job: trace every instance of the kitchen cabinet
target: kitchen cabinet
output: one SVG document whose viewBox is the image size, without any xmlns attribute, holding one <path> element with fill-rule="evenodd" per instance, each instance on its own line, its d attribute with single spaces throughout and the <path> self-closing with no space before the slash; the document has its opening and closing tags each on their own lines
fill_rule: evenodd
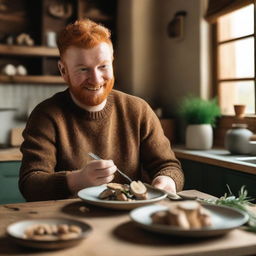
<svg viewBox="0 0 256 256">
<path fill-rule="evenodd" d="M 25 200 L 19 191 L 18 185 L 19 171 L 20 166 L 21 162 L 19 161 L 3 161 L 1 162 L 0 163 L 0 204 L 15 203 L 21 202 L 25 202 Z"/>
<path fill-rule="evenodd" d="M 227 186 L 228 185 L 233 193 L 237 196 L 240 189 L 244 184 L 248 192 L 248 196 L 256 200 L 256 176 L 253 174 L 246 173 L 231 169 L 198 162 L 190 160 L 178 158 L 181 162 L 185 177 L 185 185 L 184 189 L 196 189 L 209 194 L 219 197 L 229 192 Z"/>
<path fill-rule="evenodd" d="M 12 75 L 0 74 L 0 83 L 29 83 L 63 84 L 64 82 L 59 73 L 57 65 L 58 57 L 58 51 L 56 47 L 56 36 L 60 30 L 70 23 L 80 18 L 88 18 L 101 23 L 111 30 L 113 42 L 115 48 L 116 34 L 116 18 L 117 0 L 67 0 L 63 1 L 57 0 L 12 0 L 0 2 L 0 21 L 1 25 L 0 30 L 0 70 L 3 70 L 7 64 L 11 64 L 16 68 L 20 65 L 24 66 L 27 71 L 27 75 L 20 75 L 14 74 Z M 20 35 L 24 33 L 29 36 L 30 40 L 22 38 Z M 34 43 L 31 46 L 31 39 Z"/>
</svg>

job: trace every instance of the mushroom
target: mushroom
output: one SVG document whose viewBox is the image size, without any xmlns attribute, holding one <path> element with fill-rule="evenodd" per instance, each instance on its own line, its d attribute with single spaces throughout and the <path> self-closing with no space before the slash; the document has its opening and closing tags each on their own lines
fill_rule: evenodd
<svg viewBox="0 0 256 256">
<path fill-rule="evenodd" d="M 131 192 L 136 198 L 137 199 L 147 199 L 147 189 L 145 185 L 140 181 L 133 181 L 132 183 L 131 181 L 130 188 Z"/>
<path fill-rule="evenodd" d="M 165 210 L 163 211 L 158 211 L 152 214 L 151 217 L 153 223 L 156 224 L 168 224 L 167 221 L 167 211 Z"/>
<path fill-rule="evenodd" d="M 114 195 L 115 192 L 113 190 L 106 188 L 108 189 L 103 190 L 99 195 L 99 198 L 102 199 L 106 199 L 113 195 Z"/>
<path fill-rule="evenodd" d="M 194 201 L 184 201 L 186 202 L 179 203 L 177 207 L 185 213 L 190 225 L 190 228 L 200 228 L 201 226 L 201 222 L 199 218 L 199 215 L 200 205 L 198 202 Z"/>
<path fill-rule="evenodd" d="M 210 213 L 208 210 L 202 207 L 201 207 L 199 211 L 199 219 L 201 223 L 201 226 L 204 227 L 212 226 L 212 221 Z"/>
<path fill-rule="evenodd" d="M 123 191 L 125 189 L 124 185 L 117 183 L 108 183 L 107 186 L 107 188 L 114 190 L 118 190 Z"/>
<path fill-rule="evenodd" d="M 128 199 L 126 195 L 119 190 L 117 191 L 116 192 L 116 199 L 120 201 L 128 201 Z"/>
<path fill-rule="evenodd" d="M 190 228 L 190 224 L 187 218 L 187 216 L 185 212 L 176 208 L 171 208 L 173 209 L 169 209 L 169 211 L 167 213 L 167 223 L 170 225 L 176 226 L 184 229 L 188 229 Z"/>
</svg>

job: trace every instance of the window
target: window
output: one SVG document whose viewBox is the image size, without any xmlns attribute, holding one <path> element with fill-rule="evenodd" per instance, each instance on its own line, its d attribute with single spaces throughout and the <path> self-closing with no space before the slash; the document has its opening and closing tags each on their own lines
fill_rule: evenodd
<svg viewBox="0 0 256 256">
<path fill-rule="evenodd" d="M 256 95 L 255 76 L 255 45 L 254 22 L 254 4 L 251 4 L 217 18 L 216 29 L 216 76 L 217 92 L 221 109 L 223 115 L 234 115 L 233 105 L 238 104 L 246 104 L 246 114 L 255 114 L 256 109 L 255 102 Z"/>
</svg>

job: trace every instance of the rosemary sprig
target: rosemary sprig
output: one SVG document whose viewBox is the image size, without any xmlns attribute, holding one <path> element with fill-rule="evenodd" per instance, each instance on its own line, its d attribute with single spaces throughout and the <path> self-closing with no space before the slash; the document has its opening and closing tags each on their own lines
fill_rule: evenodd
<svg viewBox="0 0 256 256">
<path fill-rule="evenodd" d="M 255 205 L 250 202 L 254 199 L 248 197 L 248 192 L 245 188 L 245 186 L 242 186 L 238 194 L 238 197 L 235 196 L 230 189 L 231 188 L 227 185 L 229 192 L 229 194 L 225 193 L 224 196 L 221 197 L 217 199 L 206 199 L 205 202 L 213 204 L 227 206 L 229 207 L 238 209 L 248 214 L 249 216 L 249 220 L 247 224 L 246 230 L 253 232 L 256 232 L 256 214 L 249 209 L 249 206 Z"/>
</svg>

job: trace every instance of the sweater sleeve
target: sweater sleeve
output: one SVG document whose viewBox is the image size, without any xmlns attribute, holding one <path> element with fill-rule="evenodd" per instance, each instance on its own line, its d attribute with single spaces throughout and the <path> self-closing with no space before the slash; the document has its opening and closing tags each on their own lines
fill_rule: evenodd
<svg viewBox="0 0 256 256">
<path fill-rule="evenodd" d="M 181 168 L 180 162 L 176 159 L 175 155 L 171 148 L 171 145 L 169 140 L 164 134 L 160 121 L 151 108 L 147 105 L 144 109 L 145 111 L 142 118 L 141 131 L 141 145 L 140 149 L 141 161 L 143 164 L 143 169 L 147 171 L 151 179 L 155 178 L 156 176 L 163 175 L 171 177 L 175 182 L 177 191 L 183 190 L 184 182 L 184 177 L 183 172 Z"/>
<path fill-rule="evenodd" d="M 27 201 L 51 200 L 68 198 L 71 194 L 68 188 L 66 176 L 67 171 L 61 171 L 55 170 L 56 166 L 56 137 L 57 135 L 55 121 L 47 112 L 42 110 L 42 107 L 37 107 L 31 114 L 23 133 L 24 141 L 20 148 L 23 155 L 20 171 L 19 186 L 21 192 Z"/>
</svg>

